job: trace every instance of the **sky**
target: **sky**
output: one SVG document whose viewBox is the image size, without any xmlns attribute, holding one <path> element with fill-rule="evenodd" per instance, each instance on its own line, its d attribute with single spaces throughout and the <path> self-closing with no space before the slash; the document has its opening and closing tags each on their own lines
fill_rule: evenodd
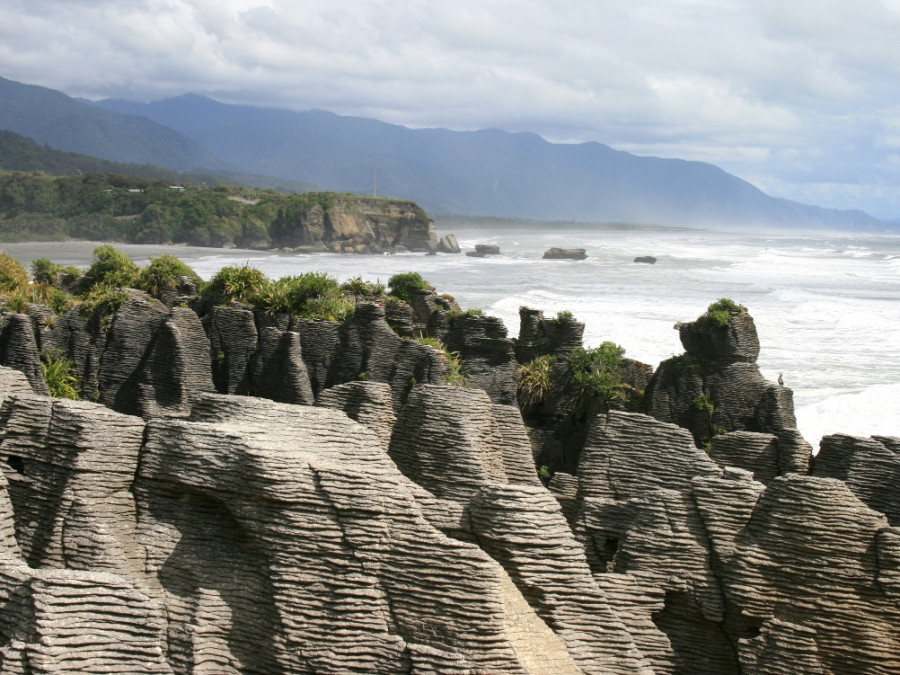
<svg viewBox="0 0 900 675">
<path fill-rule="evenodd" d="M 224 102 L 305 110 L 315 108 L 410 126 L 535 132 L 553 143 L 598 141 L 635 154 L 712 162 L 772 195 L 833 208 L 859 208 L 881 218 L 900 218 L 900 0 L 440 0 L 3 0 L 0 4 L 0 76 L 90 99 L 115 98 L 148 101 L 189 93 L 203 94 Z"/>
</svg>

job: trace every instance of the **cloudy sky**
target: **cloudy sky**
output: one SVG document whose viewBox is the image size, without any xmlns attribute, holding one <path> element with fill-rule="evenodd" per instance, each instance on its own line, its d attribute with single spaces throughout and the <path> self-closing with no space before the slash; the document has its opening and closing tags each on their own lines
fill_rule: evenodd
<svg viewBox="0 0 900 675">
<path fill-rule="evenodd" d="M 93 99 L 116 97 L 147 101 L 190 92 L 205 94 L 222 101 L 303 109 L 318 108 L 411 126 L 532 131 L 557 142 L 598 141 L 638 154 L 710 161 L 777 196 L 838 208 L 861 208 L 879 217 L 900 217 L 900 0 L 405 0 L 4 0 L 0 5 L 0 76 Z"/>
</svg>

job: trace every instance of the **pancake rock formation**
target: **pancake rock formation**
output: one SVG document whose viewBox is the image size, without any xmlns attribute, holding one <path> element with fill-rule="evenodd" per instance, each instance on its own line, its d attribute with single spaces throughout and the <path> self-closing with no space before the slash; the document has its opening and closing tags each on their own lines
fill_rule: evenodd
<svg viewBox="0 0 900 675">
<path fill-rule="evenodd" d="M 896 495 L 900 438 L 827 436 L 817 457 L 796 429 L 791 391 L 763 379 L 756 366 L 759 344 L 753 320 L 742 308 L 678 326 L 686 354 L 655 369 L 620 356 L 604 361 L 580 344 L 584 326 L 564 312 L 554 320 L 523 307 L 519 337 L 511 339 L 499 318 L 461 312 L 430 291 L 420 291 L 403 311 L 361 301 L 351 319 L 339 322 L 260 312 L 238 302 L 208 308 L 194 302 L 165 303 L 131 290 L 118 306 L 87 313 L 74 309 L 48 323 L 46 307 L 0 315 L 0 673 L 305 673 L 726 675 L 900 673 L 900 504 Z M 82 401 L 50 397 L 40 358 L 50 348 L 68 356 L 82 386 Z M 417 333 L 440 338 L 459 362 L 432 345 L 403 335 Z M 612 379 L 616 386 L 586 391 L 583 383 Z M 539 375 L 526 391 L 526 372 Z"/>
</svg>

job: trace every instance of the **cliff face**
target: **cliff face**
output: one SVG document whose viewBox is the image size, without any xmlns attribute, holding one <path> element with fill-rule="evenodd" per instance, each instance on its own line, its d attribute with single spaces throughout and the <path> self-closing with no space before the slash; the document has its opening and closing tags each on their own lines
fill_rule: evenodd
<svg viewBox="0 0 900 675">
<path fill-rule="evenodd" d="M 436 251 L 438 242 L 433 222 L 418 205 L 411 201 L 326 193 L 294 196 L 281 208 L 271 229 L 272 245 L 281 248 L 320 248 L 343 252 L 373 252 L 402 249 L 414 251 Z"/>
<path fill-rule="evenodd" d="M 526 313 L 518 342 L 494 318 L 473 316 L 450 321 L 427 292 L 407 319 L 435 330 L 467 357 L 471 388 L 446 384 L 447 361 L 436 348 L 396 335 L 378 305 L 363 305 L 343 324 L 256 313 L 237 304 L 213 309 L 202 319 L 185 307 L 168 308 L 135 291 L 111 316 L 61 316 L 52 329 L 24 315 L 5 315 L 0 334 L 0 398 L 0 671 L 17 673 L 110 672 L 187 673 L 710 673 L 888 673 L 900 671 L 900 530 L 892 526 L 900 508 L 893 481 L 900 438 L 829 437 L 813 468 L 799 459 L 790 398 L 769 395 L 770 385 L 751 376 L 755 351 L 723 351 L 719 334 L 686 341 L 701 367 L 664 380 L 659 370 L 644 413 L 610 405 L 591 410 L 575 434 L 567 358 L 580 343 L 579 325 Z M 690 429 L 646 414 L 665 388 L 676 412 L 694 375 L 700 391 L 713 394 L 722 420 L 747 420 L 748 406 L 768 410 L 757 428 L 720 429 L 706 453 Z M 560 388 L 541 405 L 539 434 L 508 398 L 515 391 L 517 354 L 554 353 Z M 57 400 L 33 391 L 38 350 L 52 345 L 72 355 L 97 402 Z M 539 476 L 533 457 L 552 446 L 573 459 L 573 471 Z M 646 384 L 646 372 L 633 364 L 625 371 L 635 387 Z"/>
</svg>

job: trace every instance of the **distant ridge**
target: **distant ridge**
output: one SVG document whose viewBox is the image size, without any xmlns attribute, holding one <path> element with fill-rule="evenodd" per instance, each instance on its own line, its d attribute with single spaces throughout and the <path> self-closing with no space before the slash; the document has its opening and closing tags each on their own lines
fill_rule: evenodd
<svg viewBox="0 0 900 675">
<path fill-rule="evenodd" d="M 180 171 L 194 172 L 235 168 L 216 158 L 188 136 L 140 116 L 114 113 L 47 88 L 23 84 L 0 77 L 0 129 L 10 130 L 56 149 L 123 163 L 150 164 Z"/>
<path fill-rule="evenodd" d="M 295 181 L 273 177 L 242 174 L 232 172 L 210 173 L 193 173 L 181 172 L 148 164 L 126 164 L 75 153 L 58 150 L 39 145 L 33 140 L 10 131 L 0 131 L 0 170 L 24 172 L 34 172 L 57 176 L 81 175 L 88 173 L 101 173 L 133 176 L 146 179 L 163 179 L 175 182 L 214 186 L 243 186 L 274 189 L 284 192 L 303 192 L 315 190 L 315 186 Z"/>
<path fill-rule="evenodd" d="M 828 210 L 770 197 L 748 183 L 708 163 L 634 156 L 599 143 L 553 144 L 531 133 L 512 133 L 496 130 L 457 132 L 444 129 L 411 129 L 366 118 L 346 117 L 319 110 L 301 112 L 225 104 L 197 95 L 186 95 L 148 104 L 109 100 L 98 103 L 108 110 L 145 116 L 189 135 L 217 156 L 255 173 L 271 173 L 313 183 L 330 190 L 366 192 L 372 190 L 373 173 L 377 170 L 379 190 L 397 197 L 413 199 L 433 213 L 561 220 L 642 222 L 678 226 L 718 226 L 831 227 L 853 229 L 884 229 L 884 224 L 860 211 Z"/>
<path fill-rule="evenodd" d="M 411 129 L 370 119 L 342 116 L 319 110 L 302 112 L 224 104 L 199 95 L 187 95 L 147 104 L 110 100 L 91 105 L 48 89 L 20 84 L 0 78 L 0 129 L 5 128 L 55 148 L 121 162 L 156 165 L 179 171 L 210 173 L 232 172 L 292 180 L 339 192 L 372 193 L 377 171 L 378 194 L 416 201 L 433 214 L 446 214 L 590 222 L 609 221 L 695 227 L 732 227 L 819 228 L 882 231 L 893 227 L 860 211 L 830 210 L 770 197 L 748 183 L 707 163 L 636 156 L 599 143 L 553 144 L 534 134 L 490 130 L 459 132 L 442 129 Z"/>
</svg>

